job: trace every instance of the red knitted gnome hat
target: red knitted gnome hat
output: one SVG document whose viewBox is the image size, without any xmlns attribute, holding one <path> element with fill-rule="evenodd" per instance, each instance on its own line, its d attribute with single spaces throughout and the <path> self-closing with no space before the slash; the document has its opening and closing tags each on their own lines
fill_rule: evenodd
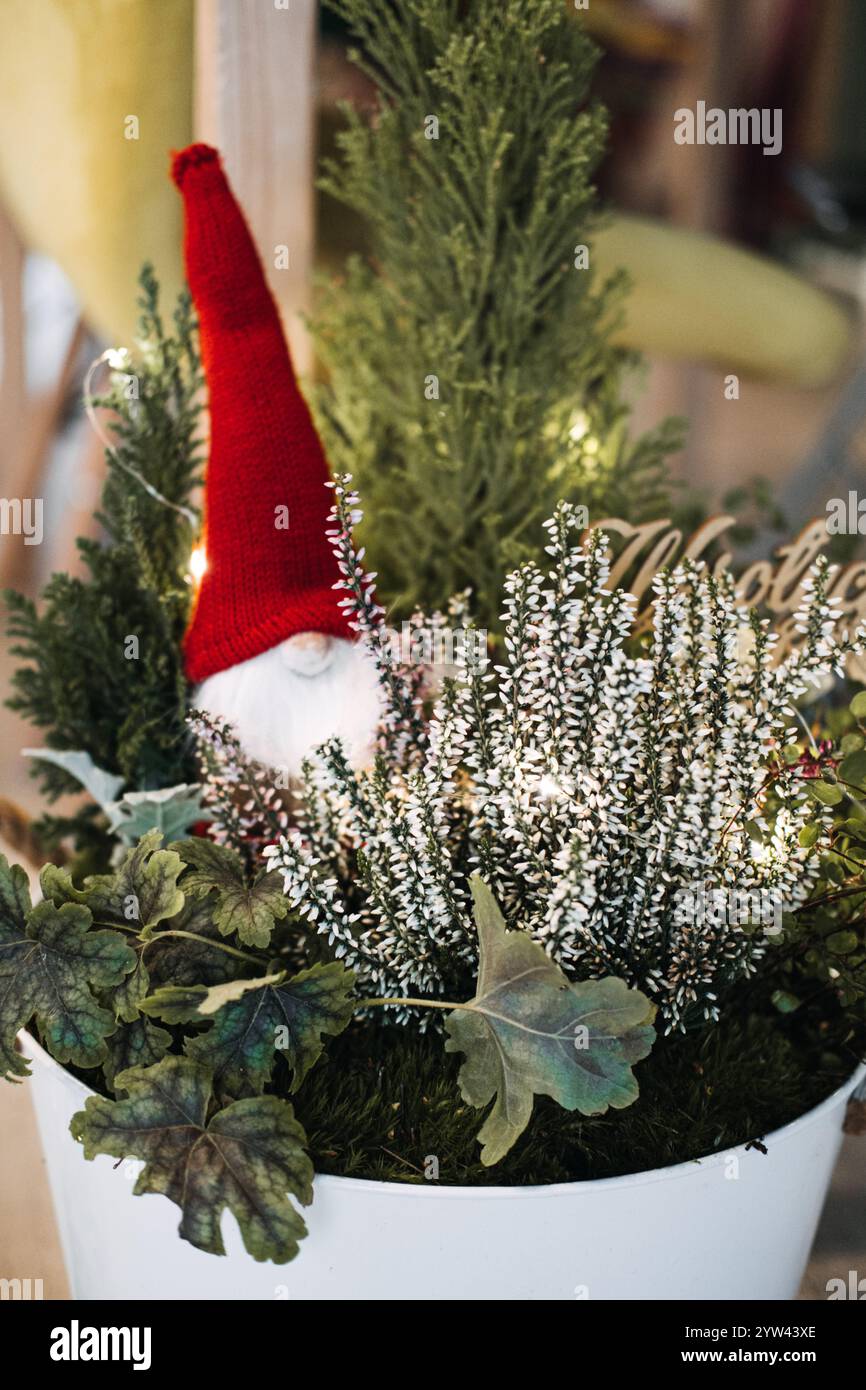
<svg viewBox="0 0 866 1390">
<path fill-rule="evenodd" d="M 306 404 L 299 390 L 276 307 L 245 219 L 229 187 L 216 149 L 197 143 L 173 157 L 172 175 L 185 200 L 185 270 L 199 320 L 202 358 L 208 386 L 211 430 L 205 493 L 206 566 L 184 647 L 188 677 L 195 683 L 250 658 L 305 630 L 353 638 L 333 587 L 340 574 L 325 534 L 330 503 L 328 465 Z M 284 518 L 288 507 L 288 528 L 278 529 L 277 518 Z"/>
</svg>

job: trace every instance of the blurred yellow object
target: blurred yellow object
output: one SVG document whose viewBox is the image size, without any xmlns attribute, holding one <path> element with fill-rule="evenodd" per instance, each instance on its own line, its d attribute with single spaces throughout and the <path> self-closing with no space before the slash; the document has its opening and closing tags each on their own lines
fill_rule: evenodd
<svg viewBox="0 0 866 1390">
<path fill-rule="evenodd" d="M 167 310 L 182 284 L 180 202 L 168 176 L 169 149 L 185 147 L 192 135 L 193 3 L 187 0 L 0 0 L 0 196 L 26 245 L 54 258 L 72 280 L 88 322 L 111 342 L 130 344 L 136 327 L 136 281 L 142 262 L 152 260 L 161 280 Z"/>
<path fill-rule="evenodd" d="M 594 267 L 603 277 L 623 268 L 632 281 L 618 342 L 651 355 L 713 362 L 726 371 L 774 379 L 802 386 L 820 386 L 841 372 L 852 343 L 853 321 L 838 301 L 774 262 L 707 235 L 668 226 L 641 217 L 619 216 L 596 235 L 593 248 Z"/>
<path fill-rule="evenodd" d="M 619 0 L 593 0 L 585 9 L 576 11 L 587 29 L 606 51 L 620 52 L 631 58 L 646 62 L 663 62 L 681 64 L 693 59 L 695 46 L 692 36 L 693 26 L 688 26 L 685 22 L 665 21 L 660 14 L 634 7 Z"/>
<path fill-rule="evenodd" d="M 181 204 L 168 176 L 169 149 L 183 147 L 191 141 L 194 0 L 0 0 L 0 196 L 28 247 L 44 251 L 61 265 L 75 286 L 88 321 L 113 344 L 130 344 L 136 327 L 136 278 L 145 259 L 155 263 L 168 309 L 183 281 Z M 831 379 L 843 365 L 852 334 L 849 318 L 833 299 L 777 265 L 716 239 L 636 217 L 622 216 L 597 235 L 594 245 L 595 266 L 605 275 L 623 266 L 632 282 L 619 341 L 652 354 L 717 362 L 723 368 L 813 386 Z"/>
</svg>

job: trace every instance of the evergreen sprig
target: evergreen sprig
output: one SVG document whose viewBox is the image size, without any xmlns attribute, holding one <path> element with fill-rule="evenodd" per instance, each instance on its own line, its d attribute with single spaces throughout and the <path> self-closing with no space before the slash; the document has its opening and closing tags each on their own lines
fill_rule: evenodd
<svg viewBox="0 0 866 1390">
<path fill-rule="evenodd" d="M 343 280 L 324 293 L 315 328 L 330 380 L 318 397 L 319 412 L 335 468 L 357 477 L 369 509 L 365 540 L 376 557 L 382 595 L 404 613 L 441 606 L 451 594 L 472 585 L 480 624 L 495 630 L 502 569 L 537 551 L 541 524 L 562 496 L 588 507 L 592 515 L 651 515 L 665 505 L 664 458 L 677 442 L 672 424 L 636 441 L 629 438 L 621 390 L 626 357 L 609 342 L 624 287 L 618 280 L 601 283 L 591 268 L 591 238 L 600 218 L 592 179 L 605 145 L 606 117 L 587 97 L 597 51 L 560 0 L 471 0 L 402 0 L 371 6 L 367 0 L 331 0 L 362 46 L 355 58 L 379 87 L 379 104 L 373 122 L 347 108 L 339 159 L 325 162 L 322 187 L 364 219 L 368 256 L 350 261 Z M 590 244 L 590 268 L 576 268 L 576 247 Z"/>
<path fill-rule="evenodd" d="M 135 789 L 154 788 L 194 780 L 185 723 L 187 692 L 181 646 L 192 596 L 187 570 L 196 517 L 188 508 L 202 468 L 196 438 L 201 378 L 194 320 L 189 297 L 181 296 L 170 333 L 160 315 L 158 289 L 152 270 L 146 266 L 141 277 L 139 353 L 114 355 L 110 391 L 96 403 L 112 410 L 114 446 L 106 451 L 107 472 L 98 519 L 103 533 L 98 540 L 78 539 L 86 573 L 79 577 L 53 575 L 38 604 L 16 592 L 5 593 L 12 652 L 24 662 L 13 677 L 10 706 L 46 733 L 51 748 L 85 751 L 99 767 L 123 777 Z M 79 786 L 62 768 L 36 760 L 34 770 L 49 801 Z M 92 839 L 93 808 L 70 820 L 43 823 L 51 833 L 75 833 L 80 840 Z"/>
</svg>

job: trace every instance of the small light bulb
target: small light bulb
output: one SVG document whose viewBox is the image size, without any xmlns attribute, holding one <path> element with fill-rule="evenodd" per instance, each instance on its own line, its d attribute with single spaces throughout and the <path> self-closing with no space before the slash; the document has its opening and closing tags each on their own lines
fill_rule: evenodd
<svg viewBox="0 0 866 1390">
<path fill-rule="evenodd" d="M 589 421 L 587 416 L 583 411 L 579 411 L 574 414 L 569 432 L 570 438 L 575 442 L 579 442 L 587 433 L 589 426 Z"/>
<path fill-rule="evenodd" d="M 189 568 L 190 573 L 196 584 L 199 584 L 207 569 L 207 558 L 204 546 L 198 546 L 193 549 L 190 557 Z"/>
</svg>

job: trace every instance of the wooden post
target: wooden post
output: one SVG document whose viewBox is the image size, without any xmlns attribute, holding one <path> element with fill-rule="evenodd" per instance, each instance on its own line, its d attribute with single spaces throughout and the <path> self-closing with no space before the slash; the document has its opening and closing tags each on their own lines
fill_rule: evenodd
<svg viewBox="0 0 866 1390">
<path fill-rule="evenodd" d="M 309 370 L 312 352 L 297 313 L 309 308 L 314 235 L 314 68 L 317 7 L 314 0 L 196 0 L 195 136 L 221 149 L 230 179 L 251 225 L 288 332 L 296 366 L 301 374 Z"/>
</svg>

